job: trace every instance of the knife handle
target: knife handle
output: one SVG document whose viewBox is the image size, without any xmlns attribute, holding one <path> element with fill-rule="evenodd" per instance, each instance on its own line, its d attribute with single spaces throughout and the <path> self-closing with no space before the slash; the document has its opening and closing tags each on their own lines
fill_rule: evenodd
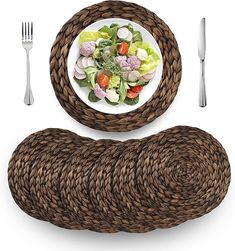
<svg viewBox="0 0 235 251">
<path fill-rule="evenodd" d="M 199 95 L 199 106 L 201 107 L 205 107 L 207 104 L 206 94 L 205 77 L 205 60 L 201 60 L 201 71 L 200 78 Z"/>
</svg>

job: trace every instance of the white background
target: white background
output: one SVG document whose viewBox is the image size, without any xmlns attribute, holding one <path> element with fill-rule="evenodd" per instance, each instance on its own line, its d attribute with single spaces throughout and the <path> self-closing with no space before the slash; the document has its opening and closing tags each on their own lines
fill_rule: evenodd
<svg viewBox="0 0 235 251">
<path fill-rule="evenodd" d="M 125 233 L 111 234 L 102 234 L 86 231 L 72 231 L 61 229 L 47 223 L 36 220 L 23 213 L 14 202 L 9 191 L 7 179 L 7 167 L 12 152 L 18 143 L 31 133 L 49 127 L 56 127 L 69 129 L 81 135 L 97 138 L 113 138 L 117 139 L 138 138 L 152 134 L 176 125 L 189 125 L 199 127 L 213 134 L 223 145 L 228 152 L 233 172 L 235 141 L 234 133 L 235 81 L 235 48 L 235 32 L 234 28 L 235 20 L 233 0 L 190 0 L 169 0 L 147 1 L 134 0 L 138 3 L 142 4 L 154 11 L 171 27 L 179 43 L 183 62 L 183 76 L 177 97 L 172 105 L 165 114 L 151 124 L 133 132 L 118 134 L 101 132 L 90 129 L 74 121 L 60 106 L 55 96 L 50 82 L 49 69 L 49 61 L 50 49 L 56 35 L 63 24 L 74 14 L 87 5 L 95 4 L 97 0 L 75 1 L 67 0 L 34 1 L 30 0 L 9 0 L 0 2 L 0 63 L 0 87 L 0 227 L 0 250 L 36 251 L 43 250 L 57 251 L 64 250 L 68 251 L 79 250 L 83 251 L 132 250 L 156 250 L 161 251 L 176 250 L 234 250 L 235 190 L 235 181 L 233 177 L 229 191 L 223 203 L 211 213 L 203 217 L 168 230 L 158 230 L 144 234 L 129 234 Z M 31 54 L 32 72 L 32 85 L 35 97 L 35 104 L 29 108 L 22 103 L 25 87 L 25 53 L 21 46 L 21 20 L 33 20 L 35 24 L 35 43 Z M 197 57 L 198 22 L 202 16 L 207 16 L 207 61 L 206 69 L 208 100 L 208 106 L 203 109 L 198 107 L 198 101 L 199 61 Z"/>
</svg>

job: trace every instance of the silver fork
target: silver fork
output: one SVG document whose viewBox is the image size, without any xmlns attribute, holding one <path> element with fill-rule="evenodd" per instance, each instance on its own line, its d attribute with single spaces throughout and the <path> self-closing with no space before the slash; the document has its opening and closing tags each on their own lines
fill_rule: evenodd
<svg viewBox="0 0 235 251">
<path fill-rule="evenodd" d="M 29 51 L 32 49 L 33 45 L 33 22 L 23 22 L 22 25 L 22 47 L 26 50 L 27 68 L 27 82 L 24 100 L 24 103 L 27 105 L 31 105 L 34 103 L 34 99 L 31 88 L 30 77 L 30 66 Z"/>
</svg>

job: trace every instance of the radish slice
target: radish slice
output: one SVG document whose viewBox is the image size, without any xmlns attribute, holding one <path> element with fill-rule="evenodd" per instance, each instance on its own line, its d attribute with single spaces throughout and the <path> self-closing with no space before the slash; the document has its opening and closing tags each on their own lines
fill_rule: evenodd
<svg viewBox="0 0 235 251">
<path fill-rule="evenodd" d="M 85 79 L 86 78 L 85 74 L 80 74 L 75 71 L 74 74 L 75 78 L 79 79 L 80 80 Z"/>
<path fill-rule="evenodd" d="M 82 61 L 83 68 L 87 68 L 88 67 L 87 60 L 89 58 L 84 57 L 83 56 Z"/>
<path fill-rule="evenodd" d="M 140 77 L 140 81 L 141 80 L 146 83 L 150 81 L 144 78 L 145 77 Z"/>
<path fill-rule="evenodd" d="M 140 77 L 140 73 L 137 71 L 132 71 L 130 72 L 129 72 L 128 76 L 128 80 L 132 82 L 136 82 Z"/>
<path fill-rule="evenodd" d="M 80 74 L 84 75 L 85 74 L 83 68 L 82 70 L 79 66 L 78 68 L 78 65 L 75 65 L 75 71 Z"/>
<path fill-rule="evenodd" d="M 93 59 L 91 58 L 93 57 L 89 57 L 87 60 L 87 65 L 90 66 L 95 66 L 95 63 Z"/>
<path fill-rule="evenodd" d="M 127 39 L 127 38 L 129 34 L 129 30 L 125 27 L 121 28 L 120 28 L 117 33 L 117 36 L 121 39 Z"/>
<path fill-rule="evenodd" d="M 77 63 L 78 67 L 82 69 L 84 68 L 82 62 L 82 57 L 80 57 L 79 59 L 78 57 Z"/>
<path fill-rule="evenodd" d="M 129 31 L 128 37 L 125 39 L 130 42 L 131 40 L 132 42 L 133 34 Z"/>
<path fill-rule="evenodd" d="M 143 77 L 148 80 L 150 80 L 154 77 L 155 73 L 156 72 L 152 73 L 149 73 L 144 75 Z"/>
</svg>

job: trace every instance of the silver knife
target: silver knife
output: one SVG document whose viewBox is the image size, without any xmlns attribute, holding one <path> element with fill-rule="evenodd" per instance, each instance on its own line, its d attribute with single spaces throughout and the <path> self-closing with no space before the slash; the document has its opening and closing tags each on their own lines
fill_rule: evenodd
<svg viewBox="0 0 235 251">
<path fill-rule="evenodd" d="M 199 106 L 201 107 L 205 107 L 207 104 L 206 94 L 205 79 L 205 63 L 206 45 L 206 19 L 204 18 L 203 17 L 200 23 L 199 31 L 198 54 L 198 55 L 200 59 L 201 67 L 200 77 L 199 96 Z"/>
</svg>

